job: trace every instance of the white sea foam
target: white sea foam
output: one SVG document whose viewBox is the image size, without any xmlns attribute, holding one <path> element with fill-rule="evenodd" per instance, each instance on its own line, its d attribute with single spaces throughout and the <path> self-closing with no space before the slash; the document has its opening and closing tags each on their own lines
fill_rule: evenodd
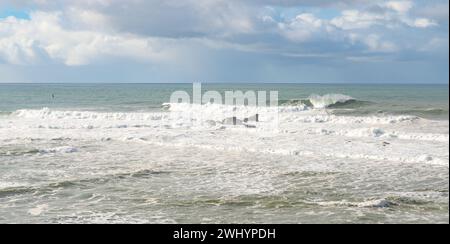
<svg viewBox="0 0 450 244">
<path fill-rule="evenodd" d="M 369 137 L 385 139 L 396 139 L 407 140 L 424 141 L 449 142 L 449 134 L 418 133 L 413 133 L 393 131 L 387 131 L 381 128 L 371 127 L 373 128 L 366 128 L 346 130 L 347 129 L 339 130 L 332 130 L 324 128 L 315 129 L 314 133 L 320 135 L 335 135 L 351 137 Z"/>
<path fill-rule="evenodd" d="M 39 153 L 43 154 L 58 153 L 73 153 L 78 152 L 78 149 L 74 147 L 66 146 L 60 146 L 62 147 L 58 147 L 43 149 L 41 149 L 40 148 Z"/>
<path fill-rule="evenodd" d="M 55 119 L 80 120 L 151 120 L 159 120 L 163 119 L 166 114 L 160 113 L 130 113 L 110 112 L 112 113 L 104 112 L 78 111 L 68 111 L 52 110 L 48 108 L 44 108 L 39 110 L 27 110 L 29 109 L 19 110 L 16 111 L 11 115 L 23 118 Z"/>
<path fill-rule="evenodd" d="M 448 208 L 448 188 L 449 146 L 448 121 L 434 121 L 407 115 L 396 116 L 380 113 L 368 115 L 337 115 L 338 111 L 330 109 L 365 105 L 346 96 L 330 94 L 274 108 L 260 108 L 213 105 L 165 104 L 165 110 L 140 112 L 103 112 L 78 109 L 57 109 L 21 110 L 0 117 L 0 222 L 91 223 L 197 223 L 201 222 L 238 223 L 266 222 L 268 218 L 275 223 L 298 222 L 327 223 L 331 221 L 338 223 L 380 222 L 435 223 L 448 222 L 448 215 L 441 210 Z M 276 115 L 279 123 L 277 130 L 262 126 Z M 255 114 L 259 115 L 260 122 L 254 122 Z"/>
<path fill-rule="evenodd" d="M 0 141 L 9 144 L 51 140 L 62 138 L 66 141 L 76 142 L 86 140 L 108 143 L 115 141 L 134 141 L 170 147 L 192 147 L 211 150 L 258 153 L 303 157 L 316 156 L 325 159 L 380 161 L 407 163 L 421 163 L 448 166 L 448 150 L 444 150 L 449 144 L 448 122 L 434 122 L 411 116 L 374 116 L 358 117 L 329 115 L 325 110 L 312 110 L 300 106 L 295 109 L 260 108 L 227 106 L 210 104 L 203 105 L 181 104 L 165 104 L 167 112 L 113 113 L 82 111 L 61 111 L 45 108 L 41 110 L 18 110 L 10 118 L 11 122 L 3 119 L 0 123 L 4 128 L 0 130 Z M 78 148 L 61 145 L 39 150 L 40 154 L 69 153 L 78 152 Z M 270 121 L 274 115 L 278 115 L 278 130 L 271 130 L 263 126 L 266 121 Z M 259 114 L 260 122 L 251 121 L 254 114 Z M 236 126 L 232 121 L 231 115 L 237 116 Z M 257 128 L 248 128 L 254 124 Z M 244 123 L 245 118 L 251 120 Z M 54 136 L 57 129 L 58 135 Z"/>
<path fill-rule="evenodd" d="M 164 105 L 170 112 L 178 114 L 181 116 L 191 116 L 196 119 L 200 119 L 205 121 L 209 120 L 216 121 L 223 121 L 230 118 L 235 117 L 242 120 L 246 118 L 251 118 L 256 116 L 256 114 L 261 115 L 261 119 L 265 119 L 267 121 L 278 115 L 279 112 L 278 107 L 266 107 L 244 106 L 236 106 L 213 104 L 209 104 L 211 103 L 201 105 L 197 104 L 175 103 L 169 103 Z"/>
<path fill-rule="evenodd" d="M 38 216 L 42 214 L 42 213 L 48 209 L 48 205 L 46 204 L 41 204 L 43 205 L 39 205 L 34 208 L 33 208 L 29 210 L 28 211 L 29 214 L 33 216 Z"/>
<path fill-rule="evenodd" d="M 31 119 L 73 120 L 108 121 L 147 121 L 176 120 L 180 123 L 189 119 L 208 121 L 217 121 L 222 122 L 226 119 L 235 116 L 239 118 L 251 118 L 258 114 L 262 120 L 269 121 L 279 114 L 287 121 L 293 121 L 301 123 L 335 123 L 346 124 L 350 123 L 359 124 L 390 124 L 406 122 L 410 122 L 420 119 L 415 116 L 367 116 L 363 117 L 349 116 L 341 116 L 331 115 L 322 111 L 312 111 L 304 106 L 269 107 L 231 106 L 211 104 L 200 105 L 190 104 L 164 104 L 171 113 L 153 112 L 129 113 L 113 113 L 101 112 L 79 111 L 65 111 L 51 110 L 47 108 L 39 110 L 18 110 L 11 115 L 17 117 Z"/>
<path fill-rule="evenodd" d="M 414 116 L 369 116 L 365 117 L 349 116 L 340 116 L 325 114 L 300 114 L 298 115 L 293 115 L 292 121 L 293 120 L 300 123 L 324 123 L 347 124 L 393 124 L 407 122 L 412 122 L 419 119 L 418 117 Z"/>
<path fill-rule="evenodd" d="M 396 205 L 396 204 L 392 202 L 385 199 L 377 199 L 373 200 L 369 200 L 361 202 L 350 202 L 345 200 L 341 201 L 318 202 L 313 202 L 321 206 L 340 206 L 347 207 L 368 208 L 388 208 Z"/>
<path fill-rule="evenodd" d="M 10 181 L 11 182 L 8 182 L 0 181 L 0 190 L 11 188 L 17 187 L 21 187 L 25 185 L 24 184 Z"/>
</svg>

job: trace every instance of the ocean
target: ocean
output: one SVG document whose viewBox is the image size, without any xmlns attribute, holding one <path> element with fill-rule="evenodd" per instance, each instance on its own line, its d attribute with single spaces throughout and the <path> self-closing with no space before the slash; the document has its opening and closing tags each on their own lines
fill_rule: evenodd
<svg viewBox="0 0 450 244">
<path fill-rule="evenodd" d="M 192 94 L 192 84 L 0 84 L 0 223 L 449 223 L 449 85 L 270 84 L 202 84 L 205 91 L 278 91 L 277 128 L 262 126 L 269 121 L 264 110 L 259 111 L 261 119 L 250 126 L 242 121 L 231 123 L 223 116 L 230 107 L 213 104 L 203 105 L 169 104 L 172 92 L 182 90 Z"/>
</svg>

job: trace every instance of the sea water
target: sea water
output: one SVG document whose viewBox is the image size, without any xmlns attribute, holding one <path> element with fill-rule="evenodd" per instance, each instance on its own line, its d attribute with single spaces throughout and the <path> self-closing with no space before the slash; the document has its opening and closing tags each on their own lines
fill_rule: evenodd
<svg viewBox="0 0 450 244">
<path fill-rule="evenodd" d="M 448 85 L 244 84 L 203 84 L 203 89 L 224 92 L 230 90 L 279 91 L 278 125 L 276 131 L 262 127 L 253 128 L 226 123 L 226 117 L 220 117 L 229 108 L 221 105 L 168 104 L 172 92 L 180 90 L 192 92 L 192 84 L 0 84 L 0 223 L 449 223 L 449 158 Z M 193 115 L 200 114 L 205 123 L 192 123 Z"/>
</svg>

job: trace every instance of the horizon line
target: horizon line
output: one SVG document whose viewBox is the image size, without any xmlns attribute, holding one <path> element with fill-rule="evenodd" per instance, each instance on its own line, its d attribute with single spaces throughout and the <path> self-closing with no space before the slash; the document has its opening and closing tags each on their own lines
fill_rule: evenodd
<svg viewBox="0 0 450 244">
<path fill-rule="evenodd" d="M 231 84 L 235 85 L 244 84 L 289 84 L 320 85 L 449 85 L 449 81 L 440 83 L 440 82 L 427 83 L 423 82 L 236 82 L 210 81 L 202 82 L 194 81 L 192 82 L 0 82 L 0 85 L 13 84 L 40 85 L 39 84 L 43 85 L 48 84 L 48 85 L 55 84 L 78 84 L 82 85 L 95 84 L 99 85 L 103 84 L 107 85 L 120 84 L 174 84 L 192 84 L 196 83 L 207 84 Z"/>
</svg>

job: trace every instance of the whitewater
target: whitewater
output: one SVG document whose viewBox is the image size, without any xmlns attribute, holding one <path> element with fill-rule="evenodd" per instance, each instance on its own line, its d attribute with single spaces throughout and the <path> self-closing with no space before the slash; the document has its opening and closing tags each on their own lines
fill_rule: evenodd
<svg viewBox="0 0 450 244">
<path fill-rule="evenodd" d="M 352 110 L 366 101 L 347 95 L 335 93 L 310 95 L 302 99 L 285 99 L 278 108 L 261 108 L 207 104 L 202 105 L 163 103 L 150 110 L 88 109 L 81 107 L 23 108 L 0 113 L 0 222 L 17 223 L 448 223 L 449 129 L 448 119 L 434 119 L 406 113 L 341 114 L 339 110 Z M 243 120 L 259 113 L 259 122 Z M 233 123 L 229 116 L 230 112 L 237 114 L 238 122 Z M 276 109 L 277 125 L 272 124 Z"/>
</svg>

